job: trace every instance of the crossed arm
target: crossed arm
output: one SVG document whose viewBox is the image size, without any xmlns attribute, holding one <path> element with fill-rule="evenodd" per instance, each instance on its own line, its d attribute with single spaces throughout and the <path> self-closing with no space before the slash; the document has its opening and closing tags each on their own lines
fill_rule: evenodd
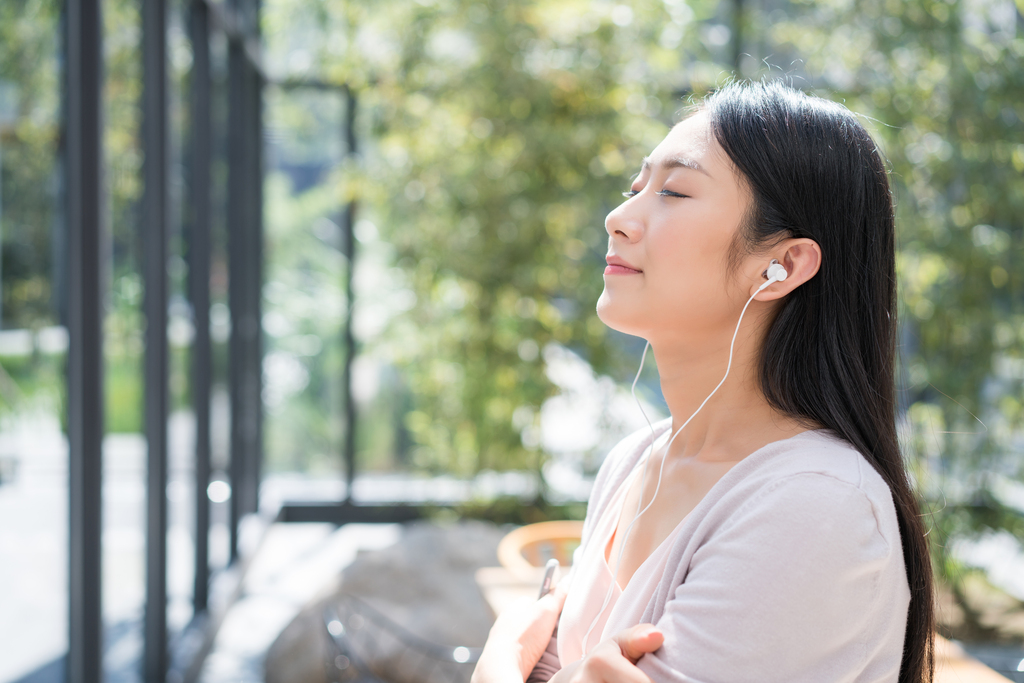
<svg viewBox="0 0 1024 683">
<path fill-rule="evenodd" d="M 470 683 L 524 683 L 549 644 L 565 599 L 565 590 L 557 589 L 537 601 L 522 608 L 505 611 L 499 616 L 491 630 Z M 563 668 L 551 679 L 551 683 L 650 683 L 650 679 L 634 665 L 641 656 L 660 648 L 664 637 L 656 628 L 649 624 L 642 624 L 620 632 L 615 636 L 602 642 L 582 659 Z"/>
</svg>

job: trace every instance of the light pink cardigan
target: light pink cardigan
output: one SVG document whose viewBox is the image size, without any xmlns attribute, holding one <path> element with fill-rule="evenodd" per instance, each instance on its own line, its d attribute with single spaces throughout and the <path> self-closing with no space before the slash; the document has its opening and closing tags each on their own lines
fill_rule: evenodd
<svg viewBox="0 0 1024 683">
<path fill-rule="evenodd" d="M 656 682 L 731 683 L 768 683 L 895 682 L 898 678 L 910 597 L 894 505 L 887 485 L 859 452 L 830 432 L 818 429 L 767 445 L 739 462 L 715 485 L 676 531 L 663 576 L 638 623 L 655 623 L 666 636 L 663 647 L 639 660 L 638 667 Z M 652 436 L 647 428 L 624 439 L 609 455 L 598 474 L 590 499 L 582 543 L 588 544 L 596 521 L 639 460 Z M 555 637 L 529 680 L 546 681 L 560 668 Z M 656 438 L 670 426 L 668 420 L 655 426 Z"/>
</svg>

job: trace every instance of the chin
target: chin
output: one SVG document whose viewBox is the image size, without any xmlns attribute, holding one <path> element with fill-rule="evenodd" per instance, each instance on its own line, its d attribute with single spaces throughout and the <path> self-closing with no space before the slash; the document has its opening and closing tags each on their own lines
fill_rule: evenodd
<svg viewBox="0 0 1024 683">
<path fill-rule="evenodd" d="M 605 288 L 597 302 L 596 311 L 599 319 L 610 328 L 616 331 L 636 336 L 643 336 L 642 330 L 645 328 L 637 307 L 621 300 L 617 301 Z"/>
</svg>

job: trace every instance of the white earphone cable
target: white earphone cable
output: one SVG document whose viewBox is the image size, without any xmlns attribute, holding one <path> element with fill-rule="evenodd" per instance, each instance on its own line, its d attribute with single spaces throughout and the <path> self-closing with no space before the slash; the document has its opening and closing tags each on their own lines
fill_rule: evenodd
<svg viewBox="0 0 1024 683">
<path fill-rule="evenodd" d="M 637 384 L 642 372 L 650 345 L 647 340 L 638 369 L 631 386 L 631 395 L 637 404 L 651 431 L 651 440 L 642 471 L 641 488 L 642 492 L 646 481 L 647 467 L 655 445 L 654 428 L 635 392 Z M 612 594 L 612 589 L 617 581 L 615 577 L 617 573 L 618 563 L 621 559 L 621 548 L 615 571 L 612 576 L 612 585 L 606 593 L 605 598 L 600 609 L 585 634 L 582 645 L 582 650 L 586 655 L 589 638 L 598 620 L 607 607 Z M 626 539 L 632 526 L 641 513 L 640 506 L 642 502 L 642 496 L 638 503 L 634 519 L 627 528 Z M 660 483 L 660 470 L 659 472 L 659 485 Z"/>
<path fill-rule="evenodd" d="M 624 550 L 634 524 L 652 505 L 660 489 L 664 465 L 669 450 L 675 439 L 708 402 L 725 382 L 730 373 L 735 343 L 746 310 L 757 295 L 770 285 L 785 278 L 785 270 L 781 279 L 774 272 L 748 300 L 742 310 L 730 343 L 727 367 L 722 379 L 694 412 L 674 433 L 665 448 L 665 456 L 661 459 L 656 487 L 651 499 L 641 510 L 643 494 L 649 460 L 654 451 L 655 439 L 653 425 L 636 396 L 635 389 L 644 365 L 647 352 L 650 347 L 649 340 L 645 346 L 637 373 L 632 384 L 631 393 L 647 423 L 651 431 L 651 442 L 644 463 L 640 488 L 640 495 L 637 505 L 637 512 L 625 531 L 620 546 L 614 569 L 611 568 L 612 582 L 601 607 L 595 616 L 583 639 L 582 650 L 586 656 L 589 639 L 594 628 L 607 607 L 614 589 L 617 584 L 617 576 Z"/>
</svg>

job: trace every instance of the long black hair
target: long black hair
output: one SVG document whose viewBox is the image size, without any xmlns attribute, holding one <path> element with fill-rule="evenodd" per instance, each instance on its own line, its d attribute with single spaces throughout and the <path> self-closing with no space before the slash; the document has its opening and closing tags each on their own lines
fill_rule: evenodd
<svg viewBox="0 0 1024 683">
<path fill-rule="evenodd" d="M 839 104 L 805 94 L 777 82 L 729 84 L 705 99 L 699 109 L 707 112 L 713 136 L 728 155 L 752 194 L 751 209 L 740 227 L 736 252 L 756 254 L 786 238 L 810 238 L 822 248 L 822 264 L 817 275 L 783 299 L 767 332 L 760 359 L 760 389 L 773 407 L 799 420 L 829 428 L 859 450 L 888 484 L 895 504 L 911 596 L 899 683 L 919 683 L 932 681 L 934 621 L 931 564 L 924 527 L 897 441 L 895 386 L 896 300 L 894 208 L 886 167 L 874 141 L 853 113 Z"/>
</svg>

